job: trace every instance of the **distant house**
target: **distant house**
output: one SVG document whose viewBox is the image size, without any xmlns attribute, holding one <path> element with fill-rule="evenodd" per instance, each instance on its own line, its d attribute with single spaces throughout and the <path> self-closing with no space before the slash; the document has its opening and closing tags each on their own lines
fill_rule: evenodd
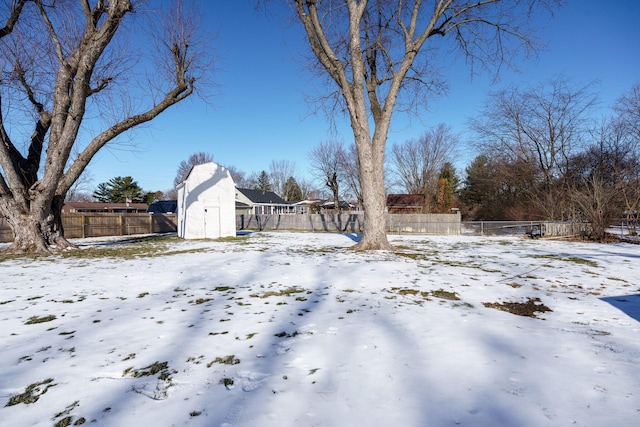
<svg viewBox="0 0 640 427">
<path fill-rule="evenodd" d="M 324 201 L 321 205 L 322 210 L 335 210 L 335 202 L 332 200 L 328 201 Z M 341 211 L 347 211 L 352 209 L 353 205 L 343 200 L 339 200 L 339 207 Z"/>
<path fill-rule="evenodd" d="M 146 211 L 148 213 L 171 214 L 177 213 L 177 200 L 160 200 L 162 201 L 157 201 L 150 204 Z"/>
<path fill-rule="evenodd" d="M 292 203 L 295 208 L 295 212 L 301 214 L 310 214 L 319 213 L 321 210 L 321 206 L 324 202 L 324 200 L 318 199 L 307 199 Z"/>
<path fill-rule="evenodd" d="M 236 188 L 236 210 L 237 214 L 257 215 L 272 214 L 284 214 L 295 213 L 295 206 L 289 203 L 273 192 L 260 190 Z"/>
<path fill-rule="evenodd" d="M 212 162 L 193 166 L 191 170 L 177 187 L 178 193 L 177 205 L 178 217 L 178 236 L 187 239 L 217 238 L 236 235 L 235 208 L 235 185 L 229 171 L 225 168 Z"/>
<path fill-rule="evenodd" d="M 421 194 L 389 194 L 386 201 L 387 211 L 390 213 L 424 213 L 425 205 L 425 196 Z"/>
<path fill-rule="evenodd" d="M 140 213 L 144 213 L 147 211 L 148 205 L 143 203 L 113 203 L 91 202 L 65 202 L 62 209 L 62 213 Z"/>
</svg>

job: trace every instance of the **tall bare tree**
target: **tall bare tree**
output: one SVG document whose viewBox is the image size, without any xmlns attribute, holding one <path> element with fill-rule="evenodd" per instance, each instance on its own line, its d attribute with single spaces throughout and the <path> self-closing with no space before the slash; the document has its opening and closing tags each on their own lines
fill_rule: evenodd
<svg viewBox="0 0 640 427">
<path fill-rule="evenodd" d="M 343 163 L 341 167 L 345 184 L 347 188 L 348 196 L 354 197 L 358 206 L 362 206 L 363 201 L 361 187 L 359 177 L 359 169 L 357 149 L 355 144 L 350 144 L 344 152 Z"/>
<path fill-rule="evenodd" d="M 176 0 L 170 10 L 145 10 L 140 3 L 132 0 L 32 1 L 12 1 L 13 13 L 0 33 L 1 76 L 0 85 L 0 213 L 8 222 L 15 236 L 9 250 L 17 252 L 41 252 L 58 251 L 73 246 L 63 237 L 61 210 L 64 197 L 98 151 L 130 130 L 153 119 L 167 109 L 190 96 L 210 65 L 208 41 L 200 38 L 196 14 Z M 145 75 L 143 68 L 151 64 L 152 68 Z M 134 11 L 138 21 L 133 26 Z"/>
<path fill-rule="evenodd" d="M 183 181 L 194 166 L 210 162 L 214 160 L 213 154 L 205 152 L 200 151 L 190 155 L 188 159 L 181 161 L 178 167 L 173 183 L 174 187 L 176 187 Z"/>
<path fill-rule="evenodd" d="M 386 236 L 385 221 L 384 152 L 393 112 L 401 108 L 409 109 L 423 103 L 435 90 L 441 90 L 443 86 L 434 66 L 447 61 L 454 45 L 473 63 L 483 66 L 508 62 L 513 57 L 514 47 L 530 50 L 535 48 L 528 25 L 532 14 L 538 6 L 557 2 L 553 0 L 436 0 L 430 1 L 412 0 L 292 0 L 307 37 L 320 74 L 326 76 L 335 89 L 332 105 L 347 112 L 357 148 L 365 218 L 365 231 L 356 249 L 385 249 L 390 247 Z"/>
<path fill-rule="evenodd" d="M 295 163 L 288 160 L 272 160 L 269 167 L 269 176 L 273 191 L 280 196 L 283 197 L 286 191 L 285 184 L 289 178 L 295 175 L 295 169 L 296 171 Z"/>
<path fill-rule="evenodd" d="M 432 211 L 438 190 L 439 175 L 446 163 L 452 162 L 455 151 L 459 143 L 460 136 L 455 134 L 449 126 L 441 123 L 425 132 L 420 138 L 393 145 L 391 152 L 391 163 L 400 186 L 409 194 L 421 194 L 425 196 L 426 212 Z"/>
<path fill-rule="evenodd" d="M 533 86 L 521 88 L 513 87 L 493 93 L 479 119 L 471 120 L 471 127 L 476 132 L 481 150 L 484 154 L 499 153 L 511 162 L 528 164 L 535 168 L 540 177 L 538 184 L 530 189 L 529 196 L 545 214 L 547 219 L 562 219 L 568 215 L 571 206 L 567 201 L 567 188 L 562 179 L 568 172 L 570 156 L 584 148 L 590 112 L 596 101 L 592 83 L 579 86 L 562 77 L 557 77 Z"/>
<path fill-rule="evenodd" d="M 309 156 L 312 174 L 328 189 L 333 198 L 334 205 L 334 209 L 340 211 L 340 204 L 341 188 L 344 178 L 343 165 L 344 167 L 346 153 L 342 142 L 335 140 L 329 140 L 320 143 L 310 151 Z"/>
</svg>

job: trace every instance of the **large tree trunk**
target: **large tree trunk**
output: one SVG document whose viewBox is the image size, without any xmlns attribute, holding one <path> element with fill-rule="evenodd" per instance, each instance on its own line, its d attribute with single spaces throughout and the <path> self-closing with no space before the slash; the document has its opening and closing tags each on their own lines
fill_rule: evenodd
<svg viewBox="0 0 640 427">
<path fill-rule="evenodd" d="M 64 238 L 61 213 L 64 197 L 60 196 L 56 196 L 51 203 L 46 204 L 42 208 L 34 204 L 28 212 L 23 210 L 11 211 L 5 212 L 7 220 L 14 234 L 14 241 L 6 251 L 12 253 L 46 253 L 59 252 L 74 246 Z"/>
<path fill-rule="evenodd" d="M 352 248 L 356 250 L 388 250 L 392 248 L 387 239 L 386 230 L 386 201 L 384 184 L 383 155 L 377 154 L 367 135 L 360 135 L 356 140 L 360 165 L 359 169 L 364 211 L 364 229 L 362 239 Z"/>
</svg>

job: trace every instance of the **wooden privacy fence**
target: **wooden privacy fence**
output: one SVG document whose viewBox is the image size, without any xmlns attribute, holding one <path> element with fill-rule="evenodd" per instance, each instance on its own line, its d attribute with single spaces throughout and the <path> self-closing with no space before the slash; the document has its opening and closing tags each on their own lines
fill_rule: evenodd
<svg viewBox="0 0 640 427">
<path fill-rule="evenodd" d="M 177 230 L 177 219 L 175 214 L 154 214 L 142 213 L 138 214 L 110 213 L 62 213 L 62 219 L 65 238 L 72 238 L 99 237 L 173 232 Z M 0 217 L 0 242 L 9 242 L 13 240 L 13 233 L 4 219 Z"/>
<path fill-rule="evenodd" d="M 236 215 L 236 230 L 274 230 L 343 232 L 356 233 L 362 232 L 365 226 L 364 221 L 364 214 L 360 212 L 353 213 L 296 214 L 268 215 Z M 394 233 L 407 233 L 445 235 L 455 235 L 460 234 L 461 224 L 459 214 L 387 214 L 386 223 L 387 232 Z"/>
</svg>

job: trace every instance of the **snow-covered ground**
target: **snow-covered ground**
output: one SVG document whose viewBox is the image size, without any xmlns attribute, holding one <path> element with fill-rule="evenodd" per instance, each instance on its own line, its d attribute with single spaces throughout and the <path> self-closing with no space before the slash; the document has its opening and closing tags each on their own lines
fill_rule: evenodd
<svg viewBox="0 0 640 427">
<path fill-rule="evenodd" d="M 158 242 L 116 243 L 105 240 L 83 240 L 81 255 L 5 260 L 0 265 L 0 424 L 8 426 L 94 425 L 115 426 L 564 426 L 637 426 L 640 419 L 640 245 L 531 240 L 520 237 L 473 237 L 389 236 L 398 251 L 358 253 L 349 250 L 355 235 L 292 233 L 256 233 L 244 238 L 224 241 L 183 241 L 167 236 Z M 501 303 L 534 303 L 533 318 L 496 309 Z"/>
</svg>

